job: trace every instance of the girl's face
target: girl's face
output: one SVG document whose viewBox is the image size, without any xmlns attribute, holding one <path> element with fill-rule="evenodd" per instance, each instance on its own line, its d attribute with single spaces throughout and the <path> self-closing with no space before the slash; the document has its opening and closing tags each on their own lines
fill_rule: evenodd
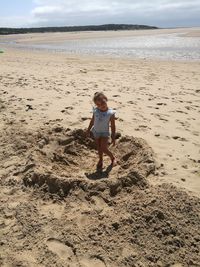
<svg viewBox="0 0 200 267">
<path fill-rule="evenodd" d="M 96 106 L 101 110 L 107 110 L 107 100 L 105 96 L 99 96 L 97 100 L 95 102 Z"/>
</svg>

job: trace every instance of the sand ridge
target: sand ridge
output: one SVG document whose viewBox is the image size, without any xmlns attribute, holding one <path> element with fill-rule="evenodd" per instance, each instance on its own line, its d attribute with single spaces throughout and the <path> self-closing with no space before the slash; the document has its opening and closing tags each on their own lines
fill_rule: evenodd
<svg viewBox="0 0 200 267">
<path fill-rule="evenodd" d="M 79 129 L 71 131 L 69 128 L 64 128 L 58 125 L 51 128 L 51 122 L 47 127 L 43 127 L 35 132 L 26 131 L 25 128 L 17 124 L 5 128 L 6 136 L 1 138 L 2 142 L 3 152 L 1 155 L 1 161 L 4 167 L 8 167 L 2 175 L 2 179 L 5 181 L 12 179 L 22 180 L 26 186 L 32 186 L 37 185 L 45 188 L 48 192 L 58 194 L 63 197 L 68 195 L 70 191 L 82 188 L 84 190 L 96 190 L 98 195 L 98 187 L 103 191 L 108 189 L 110 195 L 114 196 L 124 187 L 128 187 L 134 185 L 144 187 L 147 183 L 145 179 L 149 174 L 154 173 L 155 169 L 155 161 L 153 157 L 153 151 L 143 139 L 125 136 L 121 138 L 119 133 L 116 146 L 111 148 L 118 159 L 118 165 L 113 169 L 108 158 L 104 162 L 104 169 L 100 172 L 96 170 L 96 165 L 97 157 L 95 141 L 91 138 L 86 138 L 86 130 Z M 11 154 L 11 163 L 13 157 L 19 157 L 17 166 L 14 164 L 9 166 L 5 166 L 9 159 Z M 10 149 L 6 151 L 7 155 L 5 160 L 4 148 L 6 150 L 6 146 L 10 141 L 8 140 L 12 140 Z"/>
</svg>

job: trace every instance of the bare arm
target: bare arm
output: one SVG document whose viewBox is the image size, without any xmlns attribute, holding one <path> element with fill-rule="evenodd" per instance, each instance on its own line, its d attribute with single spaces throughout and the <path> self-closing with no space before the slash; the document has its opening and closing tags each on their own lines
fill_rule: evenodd
<svg viewBox="0 0 200 267">
<path fill-rule="evenodd" d="M 115 119 L 115 115 L 114 113 L 111 117 L 110 122 L 111 120 L 111 134 L 112 144 L 115 145 L 115 136 L 116 132 Z"/>
<path fill-rule="evenodd" d="M 90 131 L 94 124 L 94 114 L 91 119 L 88 127 L 87 131 L 88 135 Z"/>
</svg>

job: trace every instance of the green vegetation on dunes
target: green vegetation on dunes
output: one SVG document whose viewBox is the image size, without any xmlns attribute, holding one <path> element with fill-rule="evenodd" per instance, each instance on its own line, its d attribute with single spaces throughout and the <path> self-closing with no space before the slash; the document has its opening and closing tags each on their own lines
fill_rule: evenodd
<svg viewBox="0 0 200 267">
<path fill-rule="evenodd" d="M 157 29 L 157 27 L 144 25 L 121 24 L 120 24 L 107 24 L 103 25 L 98 25 L 80 26 L 76 26 L 56 27 L 50 27 L 30 28 L 0 28 L 0 35 L 15 34 L 35 33 L 55 32 L 68 32 L 87 31 L 101 31 L 120 30 L 138 30 L 153 29 Z"/>
</svg>

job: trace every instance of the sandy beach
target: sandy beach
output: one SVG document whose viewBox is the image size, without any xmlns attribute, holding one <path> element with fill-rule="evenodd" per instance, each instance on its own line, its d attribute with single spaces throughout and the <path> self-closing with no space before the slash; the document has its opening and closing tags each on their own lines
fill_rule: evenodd
<svg viewBox="0 0 200 267">
<path fill-rule="evenodd" d="M 92 32 L 94 31 L 88 32 L 89 31 L 83 32 L 74 32 L 58 33 L 60 32 L 52 33 L 39 33 L 29 34 L 23 35 L 25 34 L 12 35 L 0 37 L 0 39 L 4 40 L 15 41 L 20 44 L 34 44 L 53 43 L 57 43 L 69 40 L 82 40 L 96 38 L 108 38 L 121 37 L 144 36 L 148 36 L 164 34 L 179 34 L 180 36 L 195 37 L 200 37 L 200 30 L 199 26 L 194 28 L 180 28 L 164 29 L 142 30 L 135 30 L 113 31 L 106 31 Z"/>
<path fill-rule="evenodd" d="M 83 56 L 9 48 L 4 45 L 4 53 L 0 55 L 0 135 L 1 147 L 0 151 L 1 205 L 1 256 L 0 261 L 2 266 L 79 266 L 83 267 L 146 266 L 199 266 L 200 216 L 200 120 L 200 62 L 191 62 L 132 59 L 121 59 L 105 57 Z M 84 130 L 88 125 L 93 106 L 92 97 L 96 91 L 103 91 L 108 97 L 110 106 L 116 110 L 117 117 L 116 124 L 119 137 L 115 151 L 120 161 L 119 165 L 111 170 L 105 170 L 101 178 L 95 172 L 96 154 L 92 140 L 85 139 Z M 47 34 L 40 38 L 36 35 L 20 35 L 20 42 L 40 42 L 45 38 L 56 41 Z M 180 32 L 192 36 L 198 36 L 198 30 L 192 30 L 187 34 L 184 29 Z"/>
</svg>

